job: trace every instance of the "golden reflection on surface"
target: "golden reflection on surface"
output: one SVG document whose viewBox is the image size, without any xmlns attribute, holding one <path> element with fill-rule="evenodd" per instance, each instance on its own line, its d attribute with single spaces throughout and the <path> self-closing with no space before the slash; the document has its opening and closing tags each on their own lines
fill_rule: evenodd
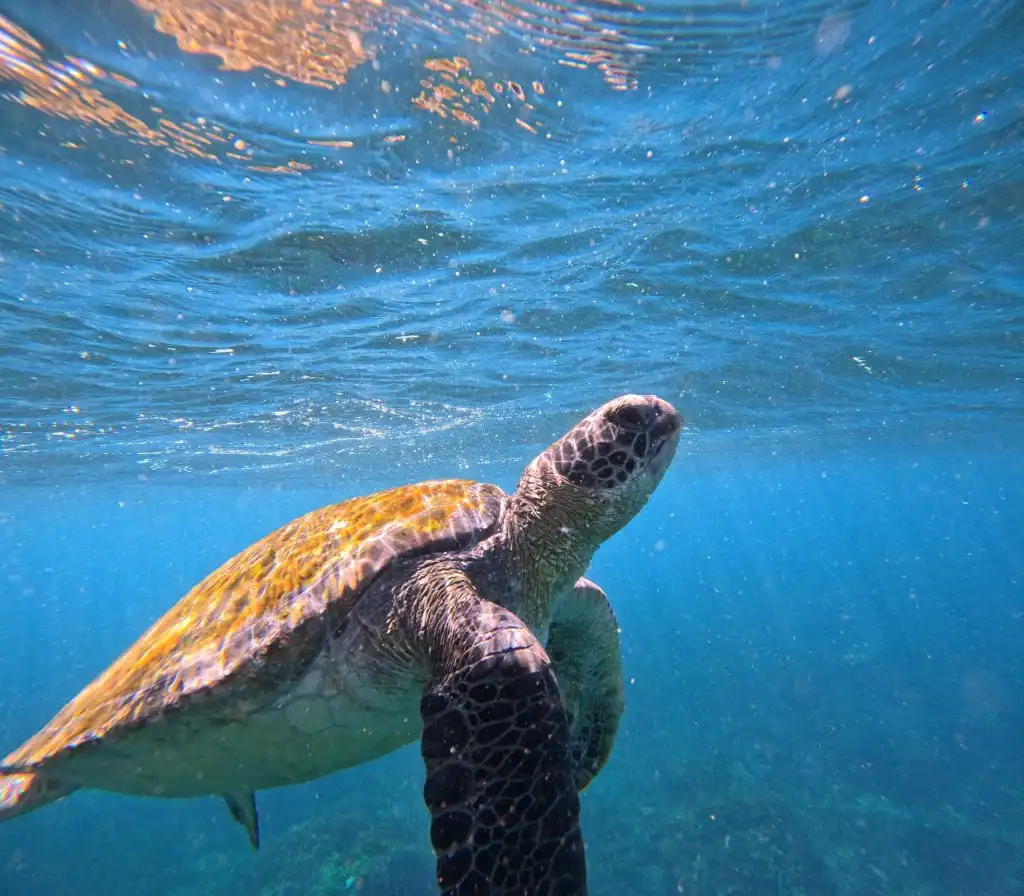
<svg viewBox="0 0 1024 896">
<path fill-rule="evenodd" d="M 421 35 L 454 34 L 467 44 L 464 54 L 497 35 L 512 34 L 524 42 L 519 53 L 528 58 L 546 50 L 561 66 L 598 69 L 612 89 L 632 89 L 637 83 L 630 65 L 647 49 L 623 36 L 622 29 L 640 8 L 617 0 L 593 0 L 592 4 L 514 0 L 420 0 L 413 6 L 389 7 L 385 0 L 132 0 L 139 9 L 151 15 L 155 29 L 174 39 L 183 53 L 209 55 L 220 60 L 222 69 L 237 71 L 263 70 L 281 87 L 293 82 L 327 90 L 343 85 L 352 69 L 370 61 L 379 66 L 364 38 L 371 32 L 391 35 L 415 50 Z M 200 117 L 192 121 L 171 121 L 161 108 L 142 102 L 130 112 L 115 99 L 118 89 L 138 90 L 130 79 L 74 56 L 49 57 L 39 40 L 0 14 L 0 81 L 14 81 L 21 89 L 5 98 L 57 117 L 99 127 L 182 156 L 240 161 L 259 172 L 297 174 L 310 168 L 303 162 L 257 159 L 247 142 Z M 425 74 L 411 100 L 413 108 L 475 129 L 497 104 L 513 111 L 516 125 L 529 134 L 541 133 L 533 104 L 545 93 L 544 84 L 489 73 L 487 80 L 475 74 L 467 56 L 425 59 Z M 343 139 L 307 139 L 307 144 L 330 149 L 350 148 L 354 143 Z M 404 140 L 404 134 L 376 138 L 390 144 Z M 381 80 L 381 91 L 391 92 L 391 83 Z M 79 148 L 79 144 L 67 140 L 67 148 Z"/>
<path fill-rule="evenodd" d="M 426 0 L 427 7 L 437 10 L 451 10 L 450 26 L 463 31 L 470 40 L 480 43 L 510 31 L 520 34 L 531 42 L 530 53 L 541 47 L 558 55 L 558 64 L 577 69 L 596 68 L 610 87 L 617 90 L 635 89 L 637 81 L 632 62 L 651 47 L 630 40 L 627 33 L 628 18 L 643 12 L 643 7 L 625 0 L 600 0 L 586 4 L 564 0 L 560 2 L 528 2 L 520 0 Z M 617 19 L 623 20 L 623 27 L 618 26 Z"/>
<path fill-rule="evenodd" d="M 481 78 L 473 76 L 469 61 L 462 56 L 427 59 L 423 64 L 429 73 L 420 83 L 421 93 L 412 100 L 414 106 L 443 118 L 451 118 L 475 127 L 480 123 L 479 115 L 488 114 L 504 94 L 517 102 L 519 107 L 516 123 L 531 133 L 536 134 L 538 123 L 531 124 L 523 118 L 534 110 L 523 87 L 514 81 L 488 83 Z M 530 88 L 538 95 L 544 95 L 543 85 L 534 81 Z"/>
<path fill-rule="evenodd" d="M 399 34 L 414 27 L 459 32 L 478 44 L 509 31 L 517 32 L 533 42 L 530 52 L 546 47 L 558 55 L 558 64 L 579 69 L 595 67 L 613 89 L 624 90 L 637 86 L 629 60 L 648 48 L 631 42 L 616 28 L 613 16 L 640 12 L 642 7 L 616 0 L 605 0 L 593 9 L 606 13 L 600 21 L 585 5 L 574 3 L 534 3 L 522 6 L 508 0 L 427 0 L 420 8 L 389 7 L 381 0 L 133 0 L 140 8 L 154 15 L 157 29 L 173 37 L 184 52 L 219 56 L 225 69 L 244 71 L 259 68 L 296 82 L 327 88 L 343 85 L 349 71 L 373 56 L 362 40 L 367 32 L 385 29 Z M 422 92 L 411 100 L 416 108 L 476 127 L 495 101 L 483 81 L 460 77 L 460 70 L 470 65 L 463 57 L 453 57 L 455 68 L 444 72 L 426 65 L 432 73 L 421 84 Z M 506 81 L 514 97 L 523 103 L 526 94 L 514 81 Z M 519 120 L 528 131 L 534 128 L 528 122 Z"/>
<path fill-rule="evenodd" d="M 132 114 L 102 93 L 97 84 L 108 80 L 129 87 L 135 86 L 129 79 L 110 74 L 88 61 L 68 56 L 58 60 L 47 60 L 40 42 L 0 14 L 0 80 L 15 81 L 22 89 L 8 99 L 56 117 L 102 127 L 145 144 L 164 148 L 177 155 L 215 160 L 222 154 L 248 160 L 249 156 L 228 151 L 241 143 L 217 126 L 200 119 L 195 122 L 175 122 L 162 116 L 160 107 L 150 106 L 153 121 L 147 121 Z M 69 141 L 62 144 L 68 148 L 79 148 L 78 144 Z"/>
<path fill-rule="evenodd" d="M 631 89 L 637 83 L 628 59 L 648 48 L 630 42 L 616 26 L 615 17 L 642 12 L 642 7 L 619 0 L 603 0 L 591 7 L 566 0 L 560 3 L 535 2 L 521 5 L 511 0 L 425 0 L 420 8 L 389 7 L 384 0 L 133 0 L 138 7 L 153 15 L 157 29 L 175 39 L 183 52 L 209 54 L 220 58 L 225 69 L 243 71 L 260 68 L 292 81 L 328 88 L 343 84 L 349 71 L 372 57 L 362 38 L 370 31 L 388 29 L 400 33 L 410 26 L 442 31 L 456 29 L 478 44 L 509 31 L 520 33 L 541 48 L 549 48 L 560 55 L 559 64 L 577 68 L 596 67 L 614 89 Z"/>
<path fill-rule="evenodd" d="M 290 81 L 326 88 L 343 85 L 348 71 L 368 59 L 361 36 L 377 21 L 384 6 L 382 0 L 347 0 L 342 4 L 329 0 L 133 0 L 139 8 L 154 15 L 155 28 L 175 39 L 183 52 L 209 54 L 220 58 L 225 70 L 244 71 L 260 68 Z"/>
</svg>

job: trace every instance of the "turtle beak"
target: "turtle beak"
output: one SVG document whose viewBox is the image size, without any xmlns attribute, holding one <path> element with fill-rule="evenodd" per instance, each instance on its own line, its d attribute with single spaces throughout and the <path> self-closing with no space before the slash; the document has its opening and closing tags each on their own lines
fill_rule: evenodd
<svg viewBox="0 0 1024 896">
<path fill-rule="evenodd" d="M 657 454 L 667 443 L 676 441 L 683 427 L 683 419 L 677 410 L 669 403 L 655 396 L 646 396 L 649 402 L 646 407 L 647 415 L 649 419 L 647 426 L 648 434 L 654 453 Z"/>
<path fill-rule="evenodd" d="M 643 429 L 646 433 L 649 447 L 646 462 L 647 471 L 651 488 L 656 486 L 673 460 L 683 425 L 683 419 L 677 410 L 669 403 L 653 395 L 643 396 L 643 404 L 639 406 L 642 410 L 643 422 Z"/>
</svg>

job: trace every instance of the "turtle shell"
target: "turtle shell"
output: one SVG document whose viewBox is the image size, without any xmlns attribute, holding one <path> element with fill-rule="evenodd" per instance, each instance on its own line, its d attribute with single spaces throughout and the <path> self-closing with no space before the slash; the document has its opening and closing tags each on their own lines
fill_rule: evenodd
<svg viewBox="0 0 1024 896">
<path fill-rule="evenodd" d="M 29 770 L 67 752 L 170 713 L 202 705 L 205 715 L 230 721 L 271 701 L 282 685 L 298 679 L 343 622 L 364 588 L 392 562 L 425 554 L 466 548 L 490 534 L 498 524 L 504 493 L 497 486 L 462 480 L 441 480 L 400 487 L 321 508 L 291 522 L 242 551 L 196 585 L 119 658 L 55 716 L 50 723 L 0 764 L 4 771 Z"/>
</svg>

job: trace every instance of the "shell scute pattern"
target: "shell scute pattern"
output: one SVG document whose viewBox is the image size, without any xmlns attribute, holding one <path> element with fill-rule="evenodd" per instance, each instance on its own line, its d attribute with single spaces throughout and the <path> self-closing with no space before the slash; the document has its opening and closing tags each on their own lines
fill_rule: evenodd
<svg viewBox="0 0 1024 896">
<path fill-rule="evenodd" d="M 229 719 L 254 708 L 283 681 L 296 677 L 321 647 L 328 627 L 339 627 L 362 588 L 392 560 L 424 553 L 465 548 L 485 536 L 497 526 L 504 493 L 496 486 L 464 480 L 440 480 L 383 491 L 316 510 L 284 526 L 239 553 L 196 585 L 127 651 L 58 714 L 50 724 L 2 762 L 4 769 L 29 769 L 117 730 L 141 724 L 199 698 L 209 700 L 208 708 Z"/>
</svg>

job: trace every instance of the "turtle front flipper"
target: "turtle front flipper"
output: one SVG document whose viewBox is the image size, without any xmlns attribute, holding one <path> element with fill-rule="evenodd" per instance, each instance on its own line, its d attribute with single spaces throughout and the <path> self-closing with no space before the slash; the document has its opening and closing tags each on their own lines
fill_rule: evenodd
<svg viewBox="0 0 1024 896">
<path fill-rule="evenodd" d="M 609 601 L 601 588 L 587 578 L 580 578 L 572 590 L 557 606 L 550 625 L 547 648 L 570 719 L 571 731 L 571 751 L 578 791 L 582 791 L 601 770 L 611 753 L 624 705 L 623 677 L 618 624 Z"/>
<path fill-rule="evenodd" d="M 579 822 L 580 807 L 569 749 L 569 726 L 548 655 L 526 625 L 512 613 L 483 599 L 453 608 L 443 637 L 429 646 L 434 672 L 421 700 L 422 752 L 426 766 L 425 800 L 431 814 L 431 840 L 437 856 L 437 880 L 444 896 L 555 896 L 587 896 L 584 849 Z"/>
</svg>

